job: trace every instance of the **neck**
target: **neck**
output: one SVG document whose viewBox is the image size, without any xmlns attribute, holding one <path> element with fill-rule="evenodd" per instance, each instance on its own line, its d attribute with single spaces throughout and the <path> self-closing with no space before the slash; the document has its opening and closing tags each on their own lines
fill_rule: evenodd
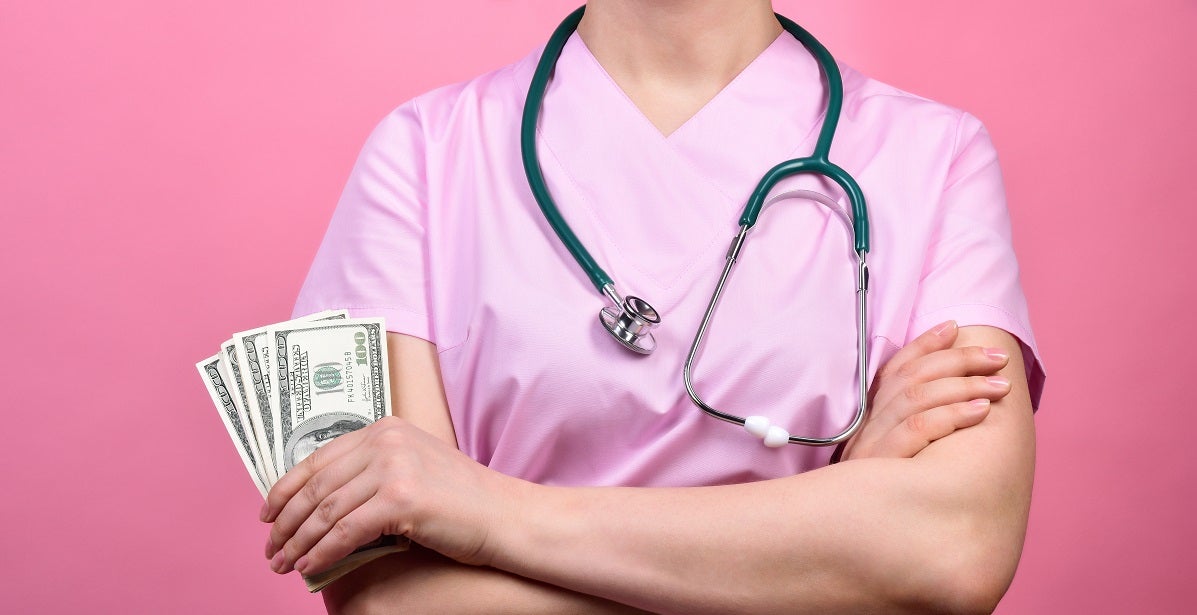
<svg viewBox="0 0 1197 615">
<path fill-rule="evenodd" d="M 622 83 L 642 83 L 653 82 L 691 88 L 704 86 L 720 88 L 729 82 L 775 40 L 783 30 L 775 17 L 769 0 L 590 0 L 577 31 L 593 55 L 611 76 Z"/>
</svg>

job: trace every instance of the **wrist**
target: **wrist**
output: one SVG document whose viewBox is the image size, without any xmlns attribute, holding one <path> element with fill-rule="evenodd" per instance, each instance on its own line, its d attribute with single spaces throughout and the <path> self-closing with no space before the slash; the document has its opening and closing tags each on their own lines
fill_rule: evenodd
<svg viewBox="0 0 1197 615">
<path fill-rule="evenodd" d="M 546 559 L 553 557 L 563 544 L 569 544 L 563 537 L 568 533 L 561 527 L 577 517 L 568 513 L 568 506 L 563 505 L 563 497 L 569 489 L 547 486 L 512 478 L 512 483 L 506 486 L 507 503 L 498 525 L 488 542 L 490 566 L 523 576 L 546 580 L 542 571 L 553 564 Z"/>
<path fill-rule="evenodd" d="M 496 503 L 491 511 L 490 520 L 482 561 L 485 566 L 511 571 L 509 564 L 527 557 L 527 547 L 537 526 L 550 521 L 544 507 L 545 497 L 550 488 L 525 480 L 497 473 L 499 480 L 495 487 Z"/>
</svg>

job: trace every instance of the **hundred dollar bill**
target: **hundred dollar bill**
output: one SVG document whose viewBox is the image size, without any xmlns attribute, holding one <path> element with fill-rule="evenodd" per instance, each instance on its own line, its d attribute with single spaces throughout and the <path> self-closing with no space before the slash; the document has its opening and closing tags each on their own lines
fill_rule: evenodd
<svg viewBox="0 0 1197 615">
<path fill-rule="evenodd" d="M 248 399 L 237 356 L 235 343 L 233 339 L 228 339 L 221 346 L 221 363 L 220 367 L 224 370 L 225 382 L 233 396 L 233 402 L 237 408 L 242 428 L 247 436 L 251 454 L 257 468 L 259 476 L 264 484 L 269 488 L 274 483 L 270 479 L 266 467 L 269 457 L 263 453 L 258 445 L 260 439 L 248 414 Z"/>
<path fill-rule="evenodd" d="M 238 410 L 235 405 L 232 394 L 225 382 L 220 365 L 220 353 L 195 364 L 209 394 L 219 412 L 221 420 L 230 436 L 237 452 L 259 491 L 265 499 L 267 492 L 267 487 L 260 476 L 250 453 L 251 445 L 247 434 L 241 424 Z"/>
<path fill-rule="evenodd" d="M 385 327 L 381 319 L 348 320 L 345 311 L 317 313 L 300 319 L 239 333 L 221 347 L 220 353 L 196 364 L 237 451 L 260 493 L 265 497 L 276 478 L 335 437 L 367 425 L 390 413 L 389 371 Z M 383 536 L 338 562 L 321 574 L 303 577 L 310 591 L 317 591 L 360 566 L 388 554 L 408 549 L 410 542 L 404 537 Z M 263 407 L 262 394 L 268 399 Z"/>
<path fill-rule="evenodd" d="M 274 351 L 278 414 L 271 416 L 275 426 L 275 458 L 280 475 L 335 437 L 364 427 L 390 413 L 390 394 L 385 329 L 382 318 L 362 318 L 309 323 L 287 323 L 268 327 L 267 335 Z"/>
<path fill-rule="evenodd" d="M 275 417 L 276 445 L 283 449 L 275 458 L 282 463 L 280 473 L 287 471 L 312 452 L 338 436 L 364 427 L 390 413 L 389 374 L 385 327 L 381 318 L 366 318 L 268 326 L 267 334 L 275 355 L 275 382 L 280 413 Z M 321 574 L 303 577 L 308 589 L 316 592 L 353 570 L 382 556 L 407 549 L 410 543 L 405 537 L 383 536 L 378 540 L 363 546 Z"/>
<path fill-rule="evenodd" d="M 268 487 L 277 482 L 279 475 L 274 458 L 275 438 L 270 399 L 274 388 L 272 383 L 273 353 L 267 339 L 265 326 L 255 329 L 234 333 L 233 338 L 247 399 L 246 410 L 256 436 L 258 449 L 262 454 Z M 347 310 L 326 310 L 288 322 L 309 322 L 330 319 L 344 319 L 349 317 Z"/>
</svg>

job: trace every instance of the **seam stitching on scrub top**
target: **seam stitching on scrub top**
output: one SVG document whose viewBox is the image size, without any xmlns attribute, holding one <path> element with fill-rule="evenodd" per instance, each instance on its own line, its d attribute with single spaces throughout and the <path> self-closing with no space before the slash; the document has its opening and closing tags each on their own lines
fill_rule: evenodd
<svg viewBox="0 0 1197 615">
<path fill-rule="evenodd" d="M 670 292 L 684 278 L 691 274 L 701 258 L 697 257 L 688 260 L 670 282 L 666 282 L 656 275 L 640 266 L 637 259 L 629 257 L 615 237 L 597 215 L 595 205 L 586 196 L 576 178 L 563 163 L 549 141 L 543 134 L 538 124 L 537 132 L 550 156 L 574 190 L 575 194 L 584 202 L 586 215 L 590 218 L 594 226 L 603 237 L 606 244 L 625 262 L 624 266 L 635 270 L 648 279 L 664 292 Z M 703 248 L 696 253 L 701 255 L 712 249 L 723 234 L 719 232 L 714 232 Z M 729 201 L 732 199 L 716 187 L 714 188 Z M 664 308 L 666 304 L 656 301 L 658 308 Z M 690 167 L 698 177 L 703 178 L 694 168 Z M 684 159 L 676 150 L 675 156 Z M 674 301 L 669 305 L 677 305 Z"/>
<path fill-rule="evenodd" d="M 1017 316 L 1003 307 L 991 304 L 979 302 L 971 302 L 967 303 L 958 303 L 934 309 L 917 315 L 911 318 L 912 322 L 925 318 L 936 313 L 955 308 L 966 307 L 983 307 L 992 309 L 999 312 L 1004 315 L 1015 325 L 1021 328 L 1021 332 L 1033 341 L 1034 338 L 1030 328 Z"/>
<path fill-rule="evenodd" d="M 421 316 L 427 316 L 429 315 L 425 312 L 397 305 L 370 305 L 348 304 L 343 304 L 343 309 L 384 309 L 397 310 Z"/>
<path fill-rule="evenodd" d="M 672 142 L 645 116 L 643 112 L 602 66 L 579 36 L 578 40 L 586 51 L 586 60 L 598 69 L 598 73 L 605 79 L 624 100 L 640 119 L 641 123 L 647 124 L 655 134 L 680 161 L 685 166 L 691 170 L 693 174 L 734 205 L 735 201 L 732 196 L 723 191 L 720 187 L 712 182 L 682 154 Z M 736 77 L 694 114 L 684 122 L 682 126 L 689 124 L 696 116 L 700 114 L 732 84 L 745 72 L 741 71 Z"/>
<path fill-rule="evenodd" d="M 785 161 L 797 157 L 798 152 L 812 141 L 816 134 L 820 132 L 825 121 L 829 102 L 824 95 L 819 104 L 821 109 L 815 121 L 808 127 L 807 132 L 784 156 Z M 856 72 L 855 70 L 836 61 L 836 65 L 842 75 L 847 75 L 849 71 Z M 849 89 L 845 87 L 842 93 L 841 110 L 845 106 L 843 102 L 848 98 Z M 774 190 L 781 188 L 781 181 L 766 195 L 767 199 L 773 194 Z M 817 71 L 820 77 L 820 84 L 822 81 L 822 71 L 820 67 Z M 837 125 L 836 133 L 838 133 L 843 124 Z M 842 197 L 847 197 L 842 194 L 836 197 L 837 202 Z M 801 175 L 786 177 L 786 179 L 801 177 Z M 842 78 L 843 83 L 847 82 L 847 78 Z M 821 179 L 826 180 L 823 176 L 817 176 Z M 841 114 L 841 122 L 844 115 Z M 861 101 L 868 98 L 864 97 Z M 832 143 L 834 147 L 834 138 Z"/>
<path fill-rule="evenodd" d="M 606 244 L 610 246 L 629 266 L 651 280 L 665 291 L 671 290 L 672 285 L 666 286 L 657 277 L 639 267 L 636 260 L 628 258 L 604 224 L 598 218 L 594 210 L 594 206 L 586 197 L 576 179 L 561 161 L 550 141 L 545 135 L 538 120 L 535 131 L 538 140 L 542 142 L 550 157 L 562 172 L 567 180 L 573 187 L 574 191 L 586 204 L 585 213 L 592 221 L 595 227 L 605 240 Z M 516 72 L 514 68 L 508 72 L 516 93 L 521 92 L 521 86 L 516 77 Z M 707 248 L 714 244 L 716 234 L 709 242 Z M 693 265 L 687 264 L 683 274 Z"/>
<path fill-rule="evenodd" d="M 949 164 L 949 170 L 952 163 L 959 157 L 960 149 L 960 140 L 961 132 L 964 120 L 964 115 L 962 112 L 957 118 L 953 139 L 953 143 L 951 156 L 951 160 Z M 947 189 L 946 180 L 946 175 L 945 178 L 945 190 Z"/>
<path fill-rule="evenodd" d="M 787 36 L 788 32 L 783 29 L 774 40 L 744 67 L 722 88 L 710 99 L 684 122 L 673 131 L 670 135 L 664 136 L 665 140 L 672 145 L 673 137 L 692 125 L 700 115 L 707 114 L 708 109 L 721 98 L 726 98 L 723 94 L 744 78 L 743 75 L 756 65 L 765 53 L 770 53 L 773 47 L 781 41 L 783 36 Z"/>
<path fill-rule="evenodd" d="M 940 189 L 930 212 L 932 216 L 931 220 L 939 222 L 931 224 L 927 238 L 927 246 L 919 270 L 921 272 L 918 284 L 920 288 L 930 272 L 928 265 L 931 261 L 934 250 L 943 240 L 944 214 L 944 195 L 946 191 L 948 176 L 950 172 L 951 165 L 955 160 L 963 114 L 956 118 L 956 123 L 951 156 L 947 167 L 944 171 Z"/>
<path fill-rule="evenodd" d="M 543 144 L 549 155 L 574 189 L 579 198 L 586 202 L 585 213 L 591 220 L 608 245 L 612 246 L 621 259 L 632 262 L 630 266 L 659 285 L 661 285 L 656 276 L 652 275 L 635 265 L 635 259 L 628 259 L 612 236 L 598 219 L 591 204 L 573 176 L 561 161 L 555 150 L 541 128 L 541 124 L 538 120 L 535 129 L 536 138 Z M 526 97 L 526 88 L 521 86 L 516 74 L 518 70 L 513 66 L 511 70 L 507 71 L 512 83 L 514 90 L 518 95 L 522 90 Z M 526 104 L 526 100 L 521 106 L 521 111 Z M 539 53 L 543 54 L 543 45 Z M 564 217 L 564 211 L 560 214 Z"/>
<path fill-rule="evenodd" d="M 427 312 L 413 309 L 397 305 L 375 304 L 358 304 L 350 302 L 334 301 L 330 301 L 329 303 L 339 306 L 340 309 L 392 309 L 422 316 L 428 316 Z M 328 309 L 336 309 L 338 308 L 320 307 L 317 311 Z M 309 300 L 306 304 L 318 303 Z"/>
<path fill-rule="evenodd" d="M 970 117 L 980 122 L 981 128 L 978 132 L 987 132 L 983 122 L 966 111 L 914 94 L 900 90 L 896 92 L 881 92 L 861 97 L 859 102 L 864 102 L 874 98 L 896 98 L 923 101 L 953 111 L 957 116 L 954 130 L 952 151 L 949 166 L 949 171 L 960 155 L 960 140 L 963 125 L 966 119 Z M 947 191 L 968 177 L 998 161 L 995 156 L 995 159 L 967 172 L 959 178 L 949 184 L 947 180 L 950 173 L 945 173 L 941 194 Z M 872 80 L 888 87 L 893 88 L 893 86 Z"/>
<path fill-rule="evenodd" d="M 337 302 L 330 302 L 342 309 L 351 310 L 393 310 L 403 312 L 421 317 L 427 320 L 429 315 L 427 313 L 395 305 L 368 305 L 352 304 Z M 435 337 L 435 332 L 431 326 L 427 327 L 429 336 Z M 457 343 L 454 347 L 465 342 L 464 341 Z M 325 310 L 331 308 L 321 308 Z M 468 330 L 467 335 L 466 339 L 468 339 Z"/>
<path fill-rule="evenodd" d="M 450 346 L 447 346 L 442 348 L 438 346 L 436 352 L 437 355 L 445 353 L 465 345 L 471 338 L 470 331 L 472 330 L 467 326 L 465 336 L 461 341 L 457 342 Z"/>
<path fill-rule="evenodd" d="M 433 250 L 434 243 L 430 238 L 432 223 L 432 198 L 430 193 L 429 166 L 425 147 L 421 196 L 424 201 L 419 208 L 421 217 L 420 224 L 421 237 L 420 246 L 422 254 L 422 275 L 424 279 L 423 299 L 427 309 L 421 311 L 396 306 L 395 309 L 414 314 L 424 318 L 429 337 L 437 338 L 437 328 L 433 323 L 442 320 L 436 317 L 437 309 L 436 292 L 429 289 L 435 284 L 439 285 L 433 262 L 437 258 Z M 421 138 L 425 144 L 430 141 L 429 129 L 419 103 L 420 96 L 410 100 L 419 127 Z M 466 336 L 452 347 L 463 344 L 468 337 L 468 326 Z M 434 347 L 441 351 L 434 341 Z M 455 98 L 460 101 L 460 93 Z"/>
<path fill-rule="evenodd" d="M 826 91 L 820 101 L 819 105 L 821 109 L 815 121 L 808 127 L 807 132 L 802 138 L 798 140 L 794 147 L 784 155 L 784 159 L 788 160 L 796 157 L 796 153 L 810 142 L 816 134 L 820 132 L 825 121 L 829 102 L 826 98 Z M 846 74 L 846 70 L 850 68 L 842 65 L 836 60 L 836 64 L 842 75 Z M 822 69 L 820 68 L 816 70 L 822 83 Z M 845 88 L 842 93 L 845 100 L 848 95 L 848 89 Z M 837 126 L 836 133 L 838 134 L 842 124 Z M 776 189 L 780 187 L 780 183 L 773 188 Z M 843 105 L 841 100 L 841 110 Z M 769 194 L 765 195 L 768 199 Z M 833 139 L 833 146 L 835 142 Z"/>
<path fill-rule="evenodd" d="M 577 195 L 584 203 L 588 216 L 612 250 L 625 262 L 625 266 L 634 269 L 646 278 L 650 280 L 664 292 L 672 292 L 682 279 L 692 274 L 696 265 L 702 260 L 698 257 L 688 259 L 676 275 L 672 281 L 663 280 L 658 276 L 639 266 L 637 258 L 629 257 L 616 239 L 612 235 L 595 211 L 595 203 L 591 202 L 573 174 L 561 160 L 553 146 L 537 121 L 536 128 L 536 135 L 540 137 L 549 155 L 568 181 Z M 662 139 L 664 143 L 673 153 L 674 158 L 679 159 L 680 164 L 690 171 L 692 175 L 708 185 L 728 203 L 736 202 L 717 185 L 713 184 L 693 165 L 666 139 Z M 723 233 L 715 232 L 711 233 L 711 237 L 696 254 L 703 254 L 718 243 L 719 237 L 723 237 Z M 630 105 L 632 100 L 627 98 L 627 93 L 621 90 L 618 84 L 614 83 L 605 69 L 598 65 L 599 71 Z M 594 56 L 588 53 L 589 61 L 598 64 Z M 658 302 L 658 307 L 665 306 Z M 581 43 L 581 36 L 577 39 Z M 660 130 L 656 131 L 660 137 Z"/>
<path fill-rule="evenodd" d="M 1032 383 L 1033 374 L 1043 374 L 1044 372 L 1040 349 L 1032 330 L 1020 319 L 1002 307 L 984 303 L 962 303 L 936 309 L 918 316 L 911 319 L 911 323 L 930 314 L 956 307 L 984 307 L 993 309 L 1004 315 L 1009 319 L 1009 323 L 1020 330 L 1012 331 L 1002 326 L 980 323 L 984 325 L 1001 329 L 1012 335 L 1024 350 L 1024 359 L 1028 383 Z M 1029 350 L 1029 360 L 1025 358 Z"/>
<path fill-rule="evenodd" d="M 949 184 L 945 182 L 944 191 L 946 193 L 962 182 L 968 179 L 982 171 L 999 163 L 998 159 L 995 157 L 974 169 L 971 169 L 959 177 Z"/>
<path fill-rule="evenodd" d="M 876 335 L 872 338 L 882 340 L 890 346 L 896 351 L 901 349 L 901 346 L 897 344 L 891 339 L 884 335 Z"/>
<path fill-rule="evenodd" d="M 691 275 L 702 259 L 697 257 L 689 260 L 669 284 L 637 265 L 638 260 L 628 256 L 594 211 L 595 207 L 585 195 L 576 179 L 562 162 L 541 129 L 539 121 L 535 130 L 559 168 L 567 177 L 577 194 L 587 205 L 588 214 L 614 251 L 632 268 L 651 280 L 665 292 L 671 291 L 685 277 Z M 661 134 L 653 125 L 653 130 L 684 167 L 688 168 L 694 175 L 720 195 L 734 208 L 737 204 L 735 199 L 706 177 L 677 147 L 669 138 Z M 611 77 L 589 50 L 579 36 L 578 41 L 587 51 L 585 55 L 588 61 L 598 68 L 598 72 L 640 116 L 642 121 L 652 125 L 650 121 Z M 816 120 L 809 126 L 805 135 L 784 155 L 784 159 L 791 159 L 797 151 L 808 143 L 821 128 L 826 118 L 826 100 Z M 726 87 L 681 126 L 686 126 L 746 71 L 742 70 Z M 717 245 L 722 234 L 715 232 L 700 254 Z M 521 90 L 515 75 L 515 69 L 508 72 L 517 93 Z"/>
<path fill-rule="evenodd" d="M 422 317 L 426 319 L 429 317 L 429 313 L 395 305 L 370 305 L 350 304 L 338 302 L 331 302 L 334 304 L 340 306 L 341 309 L 352 310 L 391 310 L 398 311 Z M 324 309 L 331 309 L 329 308 L 321 308 Z"/>
<path fill-rule="evenodd" d="M 958 120 L 956 135 L 951 162 L 945 175 L 942 193 L 946 193 L 957 185 L 989 167 L 999 163 L 999 159 L 994 148 L 992 158 L 985 161 L 974 169 L 970 169 L 949 183 L 948 180 L 951 175 L 951 171 L 962 154 L 960 140 L 963 124 L 968 117 L 973 117 L 966 112 L 961 112 Z M 980 128 L 970 141 L 970 145 L 979 136 L 987 131 L 979 119 L 975 118 L 980 125 Z"/>
<path fill-rule="evenodd" d="M 710 180 L 678 148 L 672 137 L 683 129 L 692 124 L 698 116 L 703 114 L 714 103 L 718 104 L 720 96 L 734 85 L 747 70 L 748 66 L 739 73 L 711 99 L 672 133 L 668 136 L 663 135 L 653 126 L 658 135 L 668 148 L 681 160 L 682 164 L 688 168 L 697 176 L 729 201 L 733 207 L 739 204 L 719 186 Z M 820 101 L 822 109 L 813 123 L 808 127 L 805 135 L 797 141 L 795 145 L 783 155 L 783 161 L 793 158 L 798 150 L 807 144 L 817 132 L 821 131 L 822 125 L 826 118 L 826 107 L 827 101 Z M 589 60 L 598 67 L 600 73 L 638 113 L 644 121 L 651 125 L 653 124 L 615 81 L 611 77 L 587 48 Z M 787 34 L 784 30 L 774 42 Z M 712 240 L 709 245 L 713 245 L 716 241 Z M 756 63 L 756 59 L 748 65 Z M 687 271 L 693 266 L 689 264 Z"/>
</svg>

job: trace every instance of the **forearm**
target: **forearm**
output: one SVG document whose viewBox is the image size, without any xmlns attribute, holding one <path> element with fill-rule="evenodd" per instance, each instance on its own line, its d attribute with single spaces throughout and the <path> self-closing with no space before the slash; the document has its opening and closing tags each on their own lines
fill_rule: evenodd
<svg viewBox="0 0 1197 615">
<path fill-rule="evenodd" d="M 998 404 L 984 423 L 934 443 L 913 459 L 870 459 L 847 462 L 792 477 L 750 484 L 682 489 L 577 489 L 531 486 L 524 514 L 539 523 L 515 525 L 498 538 L 494 565 L 514 573 L 654 611 L 688 613 L 811 612 L 982 611 L 992 609 L 1008 585 L 1021 552 L 1033 470 L 1033 428 L 1024 389 L 1010 403 Z"/>
<path fill-rule="evenodd" d="M 383 558 L 357 570 L 325 589 L 322 593 L 327 608 L 331 614 L 412 613 L 440 613 L 502 615 L 568 615 L 572 614 L 621 615 L 643 614 L 642 610 L 524 578 L 492 568 L 464 565 L 414 545 L 412 550 Z"/>
<path fill-rule="evenodd" d="M 551 583 L 620 600 L 655 611 L 681 613 L 831 611 L 872 607 L 890 609 L 915 601 L 920 588 L 934 589 L 939 564 L 936 546 L 969 540 L 965 528 L 952 527 L 952 519 L 939 516 L 915 483 L 904 477 L 896 461 L 851 464 L 775 481 L 724 487 L 668 490 L 656 489 L 556 490 L 541 497 L 543 517 L 552 521 L 522 529 L 526 545 L 500 549 L 496 566 Z"/>
<path fill-rule="evenodd" d="M 450 557 L 480 567 L 468 569 L 395 556 L 396 567 L 381 575 L 353 574 L 361 600 L 347 584 L 329 593 L 331 605 L 374 605 L 458 611 L 512 604 L 519 612 L 595 610 L 594 602 L 517 603 L 535 592 L 514 594 L 511 586 L 548 591 L 549 597 L 591 600 L 532 583 L 528 579 L 656 612 L 892 612 L 906 610 L 978 611 L 993 608 L 1010 581 L 1021 550 L 1030 495 L 1034 453 L 1033 423 L 1021 363 L 1014 354 L 1004 372 L 1014 384 L 1007 396 L 993 403 L 983 422 L 934 441 L 911 459 L 863 459 L 776 480 L 738 485 L 686 488 L 571 488 L 540 486 L 490 471 L 413 424 L 389 419 L 326 445 L 286 475 L 272 491 L 262 518 L 273 522 L 274 570 L 318 571 L 370 536 L 399 533 Z M 1010 335 L 978 332 L 974 340 L 1019 350 Z M 471 595 L 482 598 L 455 608 L 443 602 Z M 354 493 L 375 495 L 360 505 L 350 498 Z M 483 565 L 511 573 L 503 576 Z"/>
</svg>

